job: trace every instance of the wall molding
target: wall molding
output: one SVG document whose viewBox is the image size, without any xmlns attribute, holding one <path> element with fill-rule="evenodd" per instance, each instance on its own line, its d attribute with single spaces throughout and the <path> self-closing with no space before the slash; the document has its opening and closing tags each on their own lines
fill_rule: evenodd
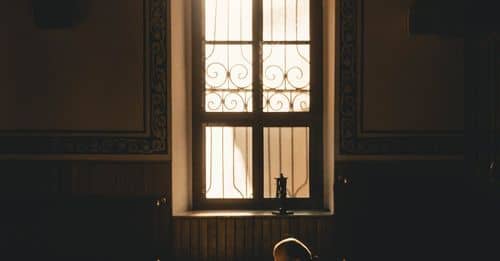
<svg viewBox="0 0 500 261">
<path fill-rule="evenodd" d="M 339 52 L 338 58 L 337 85 L 337 111 L 338 137 L 339 143 L 338 147 L 339 155 L 422 155 L 429 156 L 452 155 L 461 155 L 464 150 L 463 133 L 455 131 L 438 132 L 426 131 L 408 131 L 380 132 L 376 133 L 366 132 L 362 129 L 362 106 L 359 106 L 362 101 L 362 78 L 361 74 L 362 52 L 362 12 L 363 0 L 339 0 L 338 36 Z"/>
<path fill-rule="evenodd" d="M 170 95 L 169 70 L 169 50 L 168 45 L 170 37 L 169 0 L 144 0 L 145 7 L 145 54 L 146 68 L 145 87 L 149 102 L 145 103 L 145 109 L 150 116 L 145 118 L 147 130 L 140 133 L 132 131 L 103 132 L 81 133 L 76 132 L 69 135 L 59 132 L 46 132 L 40 133 L 35 130 L 31 132 L 25 131 L 18 133 L 0 135 L 0 155 L 56 155 L 65 155 L 69 154 L 80 155 L 86 154 L 95 155 L 127 155 L 131 154 L 142 155 L 160 154 L 168 157 L 169 153 L 168 123 L 169 119 L 169 105 L 168 100 Z"/>
</svg>

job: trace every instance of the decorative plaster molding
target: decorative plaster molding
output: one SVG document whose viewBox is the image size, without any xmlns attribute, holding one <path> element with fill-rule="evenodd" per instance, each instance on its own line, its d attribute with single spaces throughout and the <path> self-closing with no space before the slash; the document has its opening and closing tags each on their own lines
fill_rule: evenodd
<svg viewBox="0 0 500 261">
<path fill-rule="evenodd" d="M 360 127 L 360 116 L 359 105 L 362 88 L 360 80 L 360 64 L 362 60 L 360 51 L 362 47 L 361 34 L 362 26 L 360 17 L 363 0 L 341 0 L 340 9 L 340 35 L 340 52 L 339 61 L 340 65 L 338 93 L 339 97 L 338 119 L 340 141 L 339 148 L 340 155 L 420 155 L 433 156 L 462 154 L 464 149 L 463 135 L 453 132 L 436 135 L 429 133 L 394 133 L 388 133 L 383 136 L 371 137 L 363 137 Z"/>
<path fill-rule="evenodd" d="M 120 132 L 128 135 L 115 134 L 106 132 L 106 135 L 80 135 L 62 136 L 55 133 L 51 134 L 37 135 L 36 131 L 20 135 L 6 135 L 0 136 L 0 155 L 13 154 L 17 155 L 36 154 L 105 154 L 109 155 L 120 154 L 157 154 L 168 155 L 169 151 L 167 130 L 168 126 L 168 100 L 169 94 L 168 69 L 168 52 L 169 26 L 168 11 L 169 0 L 145 0 L 147 20 L 145 18 L 147 31 L 145 34 L 147 47 L 147 61 L 149 62 L 145 84 L 148 84 L 146 94 L 150 96 L 150 101 L 144 105 L 151 115 L 144 120 L 149 119 L 149 129 L 144 133 L 134 133 Z"/>
</svg>

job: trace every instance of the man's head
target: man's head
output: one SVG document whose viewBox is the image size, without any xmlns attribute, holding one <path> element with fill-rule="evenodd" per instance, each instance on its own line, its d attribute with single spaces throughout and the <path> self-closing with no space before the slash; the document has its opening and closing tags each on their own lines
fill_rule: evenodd
<svg viewBox="0 0 500 261">
<path fill-rule="evenodd" d="M 282 240 L 275 244 L 273 251 L 273 256 L 275 261 L 299 261 L 312 260 L 312 255 L 310 250 L 302 242 L 295 238 L 290 237 Z"/>
</svg>

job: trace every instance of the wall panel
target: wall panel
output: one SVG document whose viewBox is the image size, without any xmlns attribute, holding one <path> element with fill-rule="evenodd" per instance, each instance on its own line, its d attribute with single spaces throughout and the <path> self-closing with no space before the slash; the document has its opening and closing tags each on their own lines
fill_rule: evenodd
<svg viewBox="0 0 500 261">
<path fill-rule="evenodd" d="M 0 38 L 3 44 L 0 49 L 0 56 L 5 57 L 0 64 L 0 144 L 0 156 L 13 157 L 40 155 L 87 154 L 109 155 L 137 154 L 144 155 L 159 154 L 165 160 L 169 151 L 168 139 L 169 75 L 169 0 L 147 0 L 73 1 L 79 21 L 68 27 L 39 27 L 35 21 L 35 4 L 46 6 L 53 11 L 60 11 L 64 6 L 60 4 L 55 8 L 51 6 L 55 2 L 20 1 L 7 1 L 6 8 L 0 9 L 3 24 L 0 28 Z M 64 12 L 71 17 L 76 16 L 70 9 Z M 82 155 L 79 159 L 88 159 Z"/>
<path fill-rule="evenodd" d="M 397 155 L 407 158 L 413 157 L 460 156 L 463 152 L 464 77 L 464 50 L 462 38 L 439 35 L 409 34 L 407 13 L 415 1 L 386 0 L 381 2 L 362 0 L 340 0 L 337 15 L 339 51 L 336 74 L 336 92 L 337 136 L 339 140 L 337 158 L 359 159 L 359 156 L 378 156 Z"/>
<path fill-rule="evenodd" d="M 31 161 L 0 161 L 0 203 L 2 207 L 0 218 L 0 228 L 3 232 L 0 238 L 0 257 L 6 260 L 31 259 L 64 260 L 100 260 L 104 259 L 135 260 L 152 260 L 158 256 L 169 258 L 170 254 L 171 216 L 171 204 L 170 163 L 128 162 L 111 162 Z"/>
<path fill-rule="evenodd" d="M 468 247 L 466 242 L 470 242 L 469 233 L 474 228 L 468 217 L 477 214 L 470 208 L 478 203 L 471 200 L 474 196 L 471 187 L 473 183 L 466 174 L 464 161 L 458 160 L 412 161 L 354 161 L 336 162 L 335 204 L 336 208 L 335 217 L 336 226 L 335 245 L 340 255 L 356 260 L 376 259 L 403 260 L 420 260 L 428 258 L 439 260 L 452 260 Z"/>
<path fill-rule="evenodd" d="M 322 260 L 333 260 L 335 248 L 333 244 L 333 216 L 294 216 L 290 217 L 260 216 L 250 217 L 234 216 L 232 217 L 173 217 L 174 237 L 182 242 L 174 243 L 174 252 L 177 260 L 272 260 L 272 249 L 275 243 L 288 236 L 292 236 L 298 238 L 308 245 L 314 254 L 320 256 Z"/>
<path fill-rule="evenodd" d="M 0 177 L 0 194 L 13 198 L 21 196 L 37 195 L 42 197 L 47 196 L 69 195 L 78 196 L 110 196 L 114 197 L 121 196 L 127 197 L 134 196 L 145 196 L 162 195 L 170 191 L 170 162 L 160 163 L 136 162 L 104 162 L 88 161 L 84 162 L 74 161 L 0 161 L 0 169 L 2 173 Z"/>
</svg>

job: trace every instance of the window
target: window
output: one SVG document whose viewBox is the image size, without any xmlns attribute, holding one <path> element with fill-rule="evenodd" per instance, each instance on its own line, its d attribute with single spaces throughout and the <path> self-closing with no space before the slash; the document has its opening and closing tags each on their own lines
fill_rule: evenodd
<svg viewBox="0 0 500 261">
<path fill-rule="evenodd" d="M 275 178 L 281 173 L 288 178 L 288 191 L 291 207 L 305 209 L 322 207 L 322 74 L 321 1 L 311 0 L 196 0 L 194 6 L 193 35 L 193 206 L 198 209 L 250 209 L 275 208 L 278 202 L 275 198 Z"/>
</svg>

